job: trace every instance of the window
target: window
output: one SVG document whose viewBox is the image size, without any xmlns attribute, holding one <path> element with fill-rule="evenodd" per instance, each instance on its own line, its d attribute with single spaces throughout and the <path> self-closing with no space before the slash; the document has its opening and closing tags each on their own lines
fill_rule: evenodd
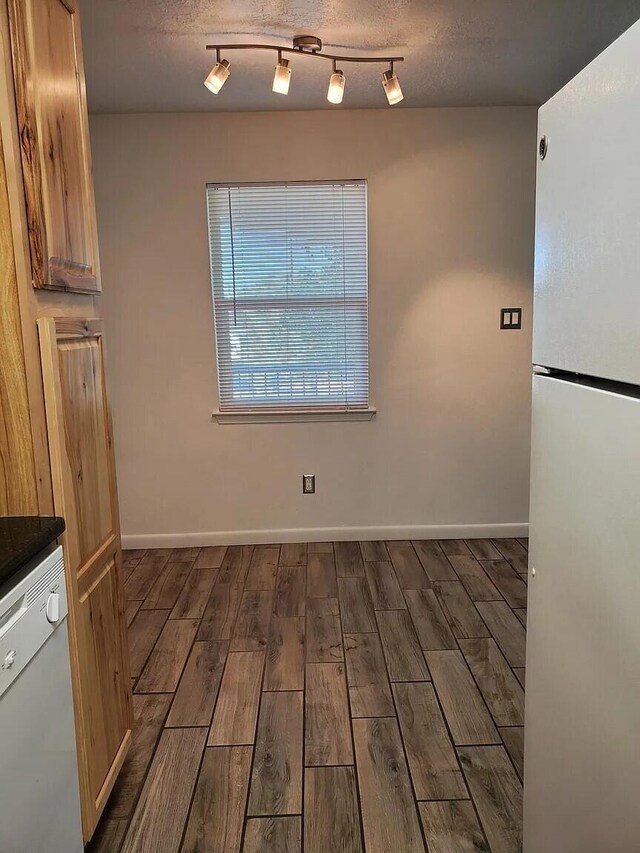
<svg viewBox="0 0 640 853">
<path fill-rule="evenodd" d="M 272 184 L 207 185 L 211 272 L 216 335 L 220 412 L 348 412 L 368 409 L 368 306 L 366 185 L 365 181 Z"/>
</svg>

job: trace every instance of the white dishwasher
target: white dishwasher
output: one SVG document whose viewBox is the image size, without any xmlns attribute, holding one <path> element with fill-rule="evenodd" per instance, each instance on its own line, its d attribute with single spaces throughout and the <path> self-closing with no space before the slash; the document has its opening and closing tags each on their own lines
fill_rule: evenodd
<svg viewBox="0 0 640 853">
<path fill-rule="evenodd" d="M 20 570 L 0 591 L 0 853 L 81 853 L 83 849 L 77 761 L 67 628 L 67 605 L 62 547 L 52 545 Z"/>
</svg>

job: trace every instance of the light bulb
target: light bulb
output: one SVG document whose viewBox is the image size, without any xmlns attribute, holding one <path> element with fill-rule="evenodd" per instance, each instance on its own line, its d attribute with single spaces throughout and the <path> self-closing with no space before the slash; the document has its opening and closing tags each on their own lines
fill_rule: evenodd
<svg viewBox="0 0 640 853">
<path fill-rule="evenodd" d="M 227 60 L 222 60 L 217 62 L 203 83 L 213 94 L 218 94 L 230 74 L 229 63 Z"/>
<path fill-rule="evenodd" d="M 288 94 L 292 70 L 288 60 L 280 58 L 275 68 L 272 90 L 276 93 L 286 95 Z"/>
<path fill-rule="evenodd" d="M 383 74 L 383 85 L 389 104 L 392 105 L 396 104 L 403 100 L 403 95 L 399 81 L 392 68 Z"/>
<path fill-rule="evenodd" d="M 346 80 L 342 70 L 335 69 L 331 76 L 328 89 L 327 100 L 332 103 L 339 104 L 342 102 L 343 98 Z"/>
</svg>

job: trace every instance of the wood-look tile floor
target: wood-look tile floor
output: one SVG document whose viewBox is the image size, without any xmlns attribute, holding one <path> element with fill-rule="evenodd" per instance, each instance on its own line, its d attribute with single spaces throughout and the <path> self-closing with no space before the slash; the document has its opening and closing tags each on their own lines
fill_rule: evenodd
<svg viewBox="0 0 640 853">
<path fill-rule="evenodd" d="M 112 853 L 257 853 L 299 851 L 310 853 L 479 853 L 520 853 L 522 845 L 522 798 L 527 539 L 259 545 L 125 552 L 125 585 L 136 720 L 133 744 L 89 850 Z"/>
</svg>

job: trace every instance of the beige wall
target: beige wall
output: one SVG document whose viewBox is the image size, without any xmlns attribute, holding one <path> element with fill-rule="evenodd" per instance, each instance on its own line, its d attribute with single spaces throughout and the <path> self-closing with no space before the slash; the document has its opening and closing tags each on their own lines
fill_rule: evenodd
<svg viewBox="0 0 640 853">
<path fill-rule="evenodd" d="M 128 545 L 168 545 L 303 538 L 509 534 L 523 532 L 528 515 L 531 311 L 536 113 L 534 108 L 337 111 L 291 113 L 134 115 L 94 116 L 91 123 L 123 535 Z M 205 192 L 206 181 L 304 180 L 366 178 L 369 186 L 370 318 L 371 401 L 379 413 L 372 422 L 228 425 L 213 424 L 210 413 L 217 408 L 215 358 L 208 262 Z M 524 331 L 499 332 L 500 307 L 524 306 Z M 301 495 L 301 473 L 317 474 L 317 495 Z"/>
</svg>

